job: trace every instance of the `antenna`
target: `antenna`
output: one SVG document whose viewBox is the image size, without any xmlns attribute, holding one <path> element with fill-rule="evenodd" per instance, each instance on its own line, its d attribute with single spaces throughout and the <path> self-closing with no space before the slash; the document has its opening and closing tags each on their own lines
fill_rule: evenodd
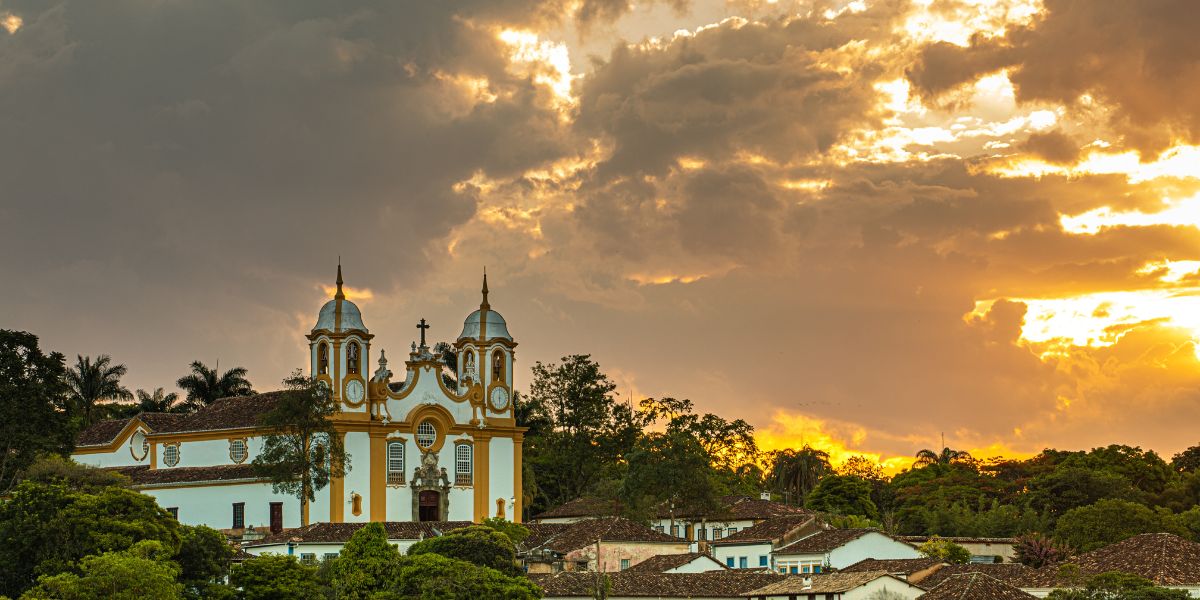
<svg viewBox="0 0 1200 600">
<path fill-rule="evenodd" d="M 941 432 L 941 443 L 944 450 L 946 448 L 945 441 L 944 432 Z"/>
</svg>

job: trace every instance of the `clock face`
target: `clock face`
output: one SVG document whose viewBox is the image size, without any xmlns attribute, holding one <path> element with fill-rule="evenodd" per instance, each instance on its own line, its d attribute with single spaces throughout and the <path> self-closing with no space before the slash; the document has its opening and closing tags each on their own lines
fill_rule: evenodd
<svg viewBox="0 0 1200 600">
<path fill-rule="evenodd" d="M 349 401 L 357 403 L 363 399 L 364 395 L 364 388 L 362 383 L 357 380 L 353 380 L 346 384 L 346 396 Z"/>
<path fill-rule="evenodd" d="M 509 401 L 509 395 L 507 390 L 502 387 L 497 387 L 492 390 L 490 397 L 492 407 L 498 411 L 503 411 L 508 407 Z"/>
</svg>

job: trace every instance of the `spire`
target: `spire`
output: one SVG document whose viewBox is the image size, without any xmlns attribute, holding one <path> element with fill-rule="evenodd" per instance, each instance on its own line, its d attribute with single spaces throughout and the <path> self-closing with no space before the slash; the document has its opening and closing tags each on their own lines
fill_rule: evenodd
<svg viewBox="0 0 1200 600">
<path fill-rule="evenodd" d="M 336 283 L 337 287 L 335 298 L 341 300 L 345 299 L 345 295 L 343 291 L 343 280 L 340 259 L 339 255 L 338 263 Z"/>
<path fill-rule="evenodd" d="M 480 307 L 481 310 L 487 310 L 491 307 L 488 302 L 488 289 L 487 282 L 486 267 L 484 267 L 483 277 L 482 294 L 482 301 Z"/>
</svg>

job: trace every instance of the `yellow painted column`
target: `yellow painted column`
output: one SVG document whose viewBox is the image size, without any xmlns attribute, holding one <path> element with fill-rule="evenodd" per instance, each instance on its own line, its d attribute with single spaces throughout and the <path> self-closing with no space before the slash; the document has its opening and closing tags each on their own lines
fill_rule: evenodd
<svg viewBox="0 0 1200 600">
<path fill-rule="evenodd" d="M 344 522 L 344 477 L 331 477 L 329 486 L 330 494 L 329 522 L 337 523 Z M 345 436 L 344 432 L 337 432 L 342 440 L 343 448 L 345 441 Z"/>
<path fill-rule="evenodd" d="M 387 521 L 386 498 L 386 484 L 387 464 L 386 447 L 387 441 L 385 432 L 371 432 L 370 437 L 370 521 L 375 522 L 383 522 Z"/>
<path fill-rule="evenodd" d="M 510 520 L 515 523 L 522 523 L 523 497 L 523 434 L 518 433 L 513 437 L 514 459 L 514 501 L 513 514 Z"/>
<path fill-rule="evenodd" d="M 472 433 L 473 443 L 474 477 L 473 483 L 474 489 L 474 521 L 479 522 L 490 516 L 490 493 L 489 489 L 490 477 L 490 433 L 484 432 Z"/>
</svg>

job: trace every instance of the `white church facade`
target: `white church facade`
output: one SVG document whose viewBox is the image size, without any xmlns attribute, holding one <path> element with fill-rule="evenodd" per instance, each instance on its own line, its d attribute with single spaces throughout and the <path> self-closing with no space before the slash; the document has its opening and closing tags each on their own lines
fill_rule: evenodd
<svg viewBox="0 0 1200 600">
<path fill-rule="evenodd" d="M 311 375 L 330 387 L 340 410 L 332 420 L 350 458 L 349 471 L 318 492 L 303 520 L 296 497 L 272 493 L 271 483 L 256 476 L 251 461 L 262 448 L 265 432 L 258 424 L 259 416 L 273 407 L 281 392 L 222 399 L 192 414 L 143 413 L 132 418 L 101 421 L 80 434 L 73 458 L 80 463 L 119 469 L 133 479 L 135 489 L 152 496 L 182 522 L 226 530 L 295 528 L 306 522 L 475 521 L 498 516 L 519 522 L 522 510 L 522 448 L 524 428 L 517 426 L 512 403 L 515 343 L 502 316 L 489 306 L 486 274 L 479 308 L 468 316 L 454 345 L 458 357 L 452 380 L 442 375 L 451 372 L 426 344 L 424 319 L 419 323 L 421 343 L 412 343 L 402 377 L 395 377 L 382 350 L 377 354 L 359 308 L 344 296 L 339 265 L 336 295 L 321 308 L 316 324 L 307 336 Z M 377 365 L 373 373 L 366 371 L 372 360 Z"/>
</svg>

